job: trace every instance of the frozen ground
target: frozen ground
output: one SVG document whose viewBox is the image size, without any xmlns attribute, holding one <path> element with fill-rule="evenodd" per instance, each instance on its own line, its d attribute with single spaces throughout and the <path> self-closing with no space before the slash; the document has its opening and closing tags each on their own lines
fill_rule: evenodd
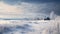
<svg viewBox="0 0 60 34">
<path fill-rule="evenodd" d="M 36 21 L 32 20 L 34 21 L 29 21 L 17 20 L 0 20 L 0 34 L 60 34 L 59 31 L 60 33 L 59 29 L 60 31 L 59 24 L 60 21 L 50 20 L 44 20 L 46 21 L 42 20 L 34 20 Z"/>
</svg>

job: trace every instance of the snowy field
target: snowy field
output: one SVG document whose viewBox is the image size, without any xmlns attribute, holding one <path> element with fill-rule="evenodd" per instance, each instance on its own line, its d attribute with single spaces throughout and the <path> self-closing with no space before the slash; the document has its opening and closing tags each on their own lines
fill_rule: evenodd
<svg viewBox="0 0 60 34">
<path fill-rule="evenodd" d="M 59 23 L 60 21 L 50 20 L 44 20 L 46 21 L 42 20 L 31 20 L 33 21 L 29 20 L 31 21 L 18 20 L 0 20 L 0 34 L 59 34 L 60 31 L 58 30 L 60 30 L 59 25 Z"/>
</svg>

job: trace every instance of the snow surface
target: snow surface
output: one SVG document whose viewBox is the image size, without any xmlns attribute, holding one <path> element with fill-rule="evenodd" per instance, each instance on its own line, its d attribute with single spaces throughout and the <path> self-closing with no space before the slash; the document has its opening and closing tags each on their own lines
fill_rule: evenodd
<svg viewBox="0 0 60 34">
<path fill-rule="evenodd" d="M 58 25 L 60 21 L 52 20 L 35 20 L 31 21 L 33 20 L 28 21 L 20 20 L 0 20 L 0 34 L 59 34 L 60 31 L 57 30 L 59 29 L 60 30 L 59 28 Z"/>
</svg>

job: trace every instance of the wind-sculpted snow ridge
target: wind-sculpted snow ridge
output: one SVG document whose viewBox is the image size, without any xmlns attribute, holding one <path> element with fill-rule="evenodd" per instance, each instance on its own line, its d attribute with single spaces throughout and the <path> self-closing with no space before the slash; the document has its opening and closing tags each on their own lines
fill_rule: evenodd
<svg viewBox="0 0 60 34">
<path fill-rule="evenodd" d="M 59 22 L 57 22 L 53 20 L 52 20 L 46 21 L 48 20 L 44 21 L 45 20 L 37 21 L 38 20 L 34 21 L 27 21 L 15 20 L 0 20 L 0 34 L 58 34 L 59 31 L 57 30 L 59 29 L 58 26 Z"/>
</svg>

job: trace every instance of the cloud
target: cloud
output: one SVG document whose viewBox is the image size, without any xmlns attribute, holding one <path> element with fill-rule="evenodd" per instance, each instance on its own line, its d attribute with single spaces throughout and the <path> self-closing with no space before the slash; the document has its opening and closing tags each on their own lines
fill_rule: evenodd
<svg viewBox="0 0 60 34">
<path fill-rule="evenodd" d="M 39 13 L 40 12 L 51 13 L 49 12 L 54 11 L 56 15 L 59 15 L 60 17 L 60 9 L 59 11 L 60 7 L 59 8 L 60 5 L 60 0 L 21 0 L 24 2 L 36 4 L 47 4 L 46 5 L 43 9 L 43 11 L 42 8 L 41 9 L 42 11 L 36 11 Z M 44 5 L 42 5 L 42 6 L 43 6 Z"/>
<path fill-rule="evenodd" d="M 14 4 L 20 3 L 21 0 L 0 0 L 6 3 L 12 5 L 16 5 Z"/>
<path fill-rule="evenodd" d="M 3 3 L 4 2 L 0 2 L 0 12 L 2 12 L 7 13 L 5 12 L 10 13 L 8 12 L 17 13 L 22 13 L 19 11 L 23 11 L 21 9 L 17 10 L 19 9 L 15 6 L 13 6 Z M 20 12 L 17 12 L 18 11 Z"/>
<path fill-rule="evenodd" d="M 8 16 L 10 17 L 14 17 L 12 18 L 16 17 L 14 18 L 18 17 L 16 18 L 21 17 L 33 17 L 40 16 L 45 14 L 45 16 L 49 16 L 50 12 L 53 11 L 56 13 L 54 14 L 60 15 L 59 12 L 59 10 L 57 9 L 60 9 L 60 8 L 57 7 L 60 7 L 58 6 L 60 5 L 55 2 L 56 0 L 55 1 L 53 0 L 53 3 L 52 0 L 51 1 L 51 2 L 46 3 L 48 2 L 46 2 L 45 4 L 43 0 L 35 0 L 36 1 L 32 0 L 11 0 L 7 1 L 9 0 L 3 0 L 5 1 L 0 1 L 0 14 L 1 16 L 0 17 L 5 15 L 5 16 L 9 17 Z M 42 3 L 40 2 L 42 1 Z M 57 1 L 58 1 L 59 0 L 57 0 Z M 11 3 L 11 1 L 12 1 L 12 2 Z M 35 2 L 36 2 L 36 3 L 35 4 Z M 37 5 L 37 3 L 38 3 L 38 4 Z M 58 11 L 57 12 L 57 10 L 58 10 Z M 10 15 L 11 16 L 9 16 L 9 15 Z M 47 1 L 47 0 L 46 0 L 46 1 Z M 49 0 L 49 1 L 50 1 L 50 0 Z"/>
<path fill-rule="evenodd" d="M 21 0 L 24 2 L 36 3 L 44 3 L 55 2 L 57 3 L 60 2 L 60 0 Z"/>
<path fill-rule="evenodd" d="M 51 10 L 54 10 L 54 11 L 57 15 L 59 15 L 59 10 L 57 11 L 57 9 L 60 9 L 60 8 L 56 7 L 57 4 L 59 6 L 60 3 L 60 0 L 5 0 L 3 2 L 10 5 L 21 5 L 22 2 L 24 2 L 26 4 L 30 5 L 30 4 L 36 4 L 36 5 L 38 4 L 42 6 L 45 6 L 43 9 L 41 8 L 40 7 L 38 8 L 37 6 L 36 9 L 39 9 L 40 11 L 36 11 L 34 8 L 35 11 L 39 13 L 40 12 L 50 13 L 51 12 Z M 28 10 L 29 8 L 27 9 L 29 13 L 29 10 Z M 57 9 L 53 8 L 56 7 Z M 46 5 L 45 5 L 46 4 Z M 26 5 L 27 6 L 27 5 Z M 30 7 L 30 6 L 29 7 Z M 25 9 L 25 8 L 24 8 Z M 31 9 L 30 9 L 31 10 Z"/>
<path fill-rule="evenodd" d="M 49 2 L 47 3 L 52 2 L 59 3 L 60 1 L 60 0 L 2 0 L 5 2 L 11 4 L 15 4 L 20 2 L 24 2 L 33 3 L 46 3 Z"/>
<path fill-rule="evenodd" d="M 54 6 L 54 8 L 55 14 L 56 14 L 60 16 L 60 3 L 56 3 Z"/>
<path fill-rule="evenodd" d="M 3 2 L 0 2 L 0 14 L 1 16 L 0 17 L 4 17 L 5 16 L 5 17 L 9 17 L 10 14 L 10 17 L 15 17 L 16 16 L 17 17 L 18 15 L 23 13 L 23 10 L 21 8 L 18 9 L 17 6 L 12 6 L 5 3 Z M 14 16 L 13 15 L 14 15 Z M 16 15 L 17 15 L 17 16 Z"/>
<path fill-rule="evenodd" d="M 43 15 L 45 14 L 41 14 L 44 13 L 42 11 L 43 7 L 44 9 L 46 5 L 47 4 L 34 4 L 23 2 L 22 1 L 20 5 L 10 5 L 6 3 L 2 2 L 0 2 L 0 17 L 5 18 L 12 18 L 10 17 L 14 18 L 18 18 L 21 17 L 19 18 L 24 17 L 36 17 L 38 15 Z M 39 12 L 40 11 L 42 12 Z M 44 5 L 45 5 L 45 6 L 44 6 Z"/>
</svg>

